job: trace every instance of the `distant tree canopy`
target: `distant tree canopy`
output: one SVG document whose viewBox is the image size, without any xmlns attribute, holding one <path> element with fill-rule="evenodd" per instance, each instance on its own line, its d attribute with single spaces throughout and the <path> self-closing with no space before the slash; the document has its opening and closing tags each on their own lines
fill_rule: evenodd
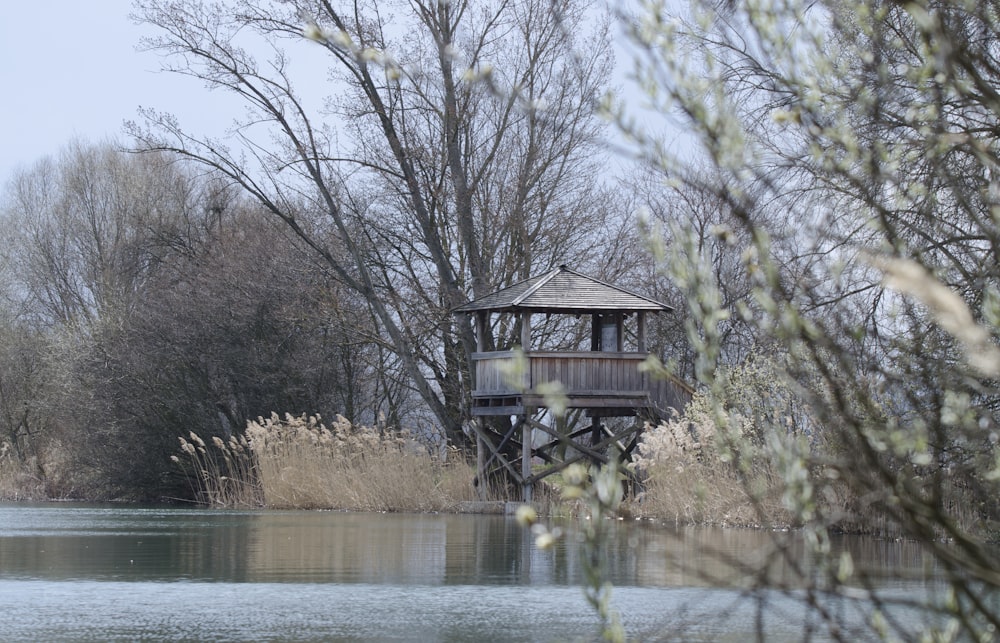
<svg viewBox="0 0 1000 643">
<path fill-rule="evenodd" d="M 2 438 L 22 460 L 34 459 L 52 494 L 133 497 L 185 496 L 188 488 L 168 461 L 180 434 L 226 435 L 243 430 L 248 418 L 269 414 L 276 408 L 297 412 L 343 413 L 372 420 L 396 394 L 375 381 L 393 370 L 366 329 L 370 315 L 364 303 L 347 293 L 279 227 L 263 223 L 254 207 L 221 181 L 170 154 L 128 155 L 110 145 L 72 144 L 57 160 L 47 160 L 13 177 L 1 219 L 7 232 L 5 290 L 11 304 L 4 316 L 0 345 L 5 357 L 0 372 Z"/>
</svg>

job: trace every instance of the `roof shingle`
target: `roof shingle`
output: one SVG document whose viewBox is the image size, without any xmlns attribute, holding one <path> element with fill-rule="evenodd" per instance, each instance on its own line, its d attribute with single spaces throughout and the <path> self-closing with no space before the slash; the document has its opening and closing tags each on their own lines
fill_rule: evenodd
<svg viewBox="0 0 1000 643">
<path fill-rule="evenodd" d="M 545 274 L 528 279 L 454 309 L 455 313 L 526 311 L 530 312 L 585 313 L 609 311 L 629 312 L 644 311 L 673 311 L 672 307 L 649 298 L 574 271 L 563 265 Z"/>
</svg>

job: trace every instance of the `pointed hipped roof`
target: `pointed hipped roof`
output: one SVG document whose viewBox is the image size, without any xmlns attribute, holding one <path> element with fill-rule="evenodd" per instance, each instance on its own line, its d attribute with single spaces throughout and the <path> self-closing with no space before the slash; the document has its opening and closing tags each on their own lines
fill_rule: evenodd
<svg viewBox="0 0 1000 643">
<path fill-rule="evenodd" d="M 672 311 L 673 307 L 574 271 L 563 265 L 547 273 L 528 279 L 454 309 L 454 313 L 495 312 L 511 312 L 515 311 L 578 314 L 606 312 L 628 312 L 647 311 L 651 312 Z"/>
</svg>

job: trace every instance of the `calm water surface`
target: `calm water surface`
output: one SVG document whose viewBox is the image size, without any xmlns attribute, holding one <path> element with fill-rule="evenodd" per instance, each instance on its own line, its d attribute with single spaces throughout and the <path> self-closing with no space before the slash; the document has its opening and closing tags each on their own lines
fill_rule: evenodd
<svg viewBox="0 0 1000 643">
<path fill-rule="evenodd" d="M 545 641 L 594 640 L 597 624 L 582 595 L 579 559 L 571 545 L 540 553 L 512 518 L 501 516 L 370 514 L 326 512 L 227 511 L 54 505 L 0 505 L 0 640 L 6 641 Z M 686 529 L 678 531 L 621 524 L 607 554 L 615 588 L 613 597 L 630 635 L 645 640 L 746 641 L 759 629 L 771 640 L 800 640 L 813 624 L 802 606 L 793 565 L 811 569 L 807 556 L 775 560 L 768 571 L 771 582 L 788 585 L 791 590 L 745 595 L 753 581 L 741 566 L 769 559 L 775 537 L 798 537 L 750 530 Z M 855 561 L 887 595 L 921 599 L 933 589 L 935 572 L 913 544 L 844 537 L 833 546 L 850 551 Z M 863 625 L 865 602 L 844 599 L 827 604 L 849 624 Z M 822 630 L 812 640 L 825 640 Z"/>
</svg>

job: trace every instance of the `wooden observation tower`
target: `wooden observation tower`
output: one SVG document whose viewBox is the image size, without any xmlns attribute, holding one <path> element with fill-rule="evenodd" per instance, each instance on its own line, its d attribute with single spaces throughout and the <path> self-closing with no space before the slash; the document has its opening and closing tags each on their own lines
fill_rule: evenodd
<svg viewBox="0 0 1000 643">
<path fill-rule="evenodd" d="M 544 275 L 531 278 L 455 309 L 455 313 L 474 317 L 478 349 L 472 356 L 474 387 L 472 399 L 473 428 L 478 440 L 478 481 L 503 476 L 521 486 L 525 502 L 531 500 L 533 484 L 582 459 L 607 463 L 612 445 L 623 460 L 629 458 L 638 441 L 645 421 L 655 421 L 666 416 L 671 408 L 680 411 L 690 397 L 690 389 L 679 382 L 654 378 L 641 367 L 647 358 L 646 324 L 649 313 L 672 313 L 672 307 L 560 266 Z M 586 333 L 574 350 L 553 350 L 544 346 L 550 334 L 543 330 L 554 316 L 567 316 L 590 321 L 589 350 L 578 350 L 588 344 Z M 510 329 L 519 340 L 513 350 L 495 350 L 494 329 Z M 534 329 L 533 323 L 543 314 L 545 323 Z M 610 422 L 610 418 L 635 418 L 630 422 Z M 533 459 L 546 466 L 534 473 Z M 589 418 L 589 426 L 579 420 Z"/>
</svg>

